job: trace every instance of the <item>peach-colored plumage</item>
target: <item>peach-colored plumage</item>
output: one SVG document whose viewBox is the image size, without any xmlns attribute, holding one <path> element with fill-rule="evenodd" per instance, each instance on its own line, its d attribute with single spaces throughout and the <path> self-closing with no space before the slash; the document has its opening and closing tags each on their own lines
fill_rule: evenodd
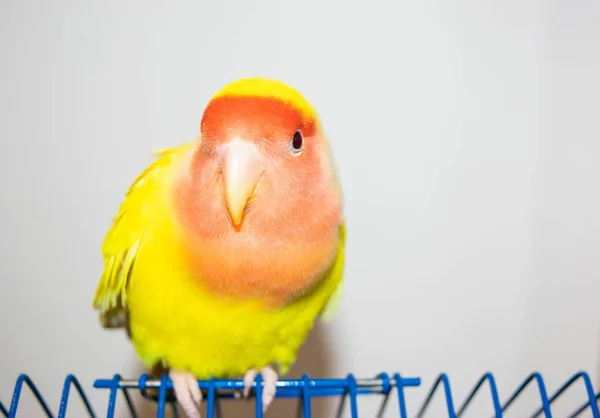
<svg viewBox="0 0 600 418">
<path fill-rule="evenodd" d="M 307 120 L 294 108 L 277 99 L 258 97 L 224 97 L 211 102 L 205 111 L 201 126 L 202 144 L 191 156 L 191 170 L 185 165 L 180 166 L 183 171 L 175 180 L 175 200 L 182 224 L 189 238 L 189 258 L 199 279 L 213 292 L 245 299 L 256 297 L 279 305 L 301 294 L 320 278 L 337 252 L 341 202 L 339 190 L 326 151 L 321 131 L 314 116 Z M 265 157 L 267 175 L 263 176 L 254 195 L 246 207 L 243 223 L 238 227 L 232 226 L 223 202 L 223 189 L 219 176 L 219 162 L 214 150 L 221 144 L 236 137 L 255 142 Z M 296 129 L 301 129 L 305 142 L 302 158 L 291 156 L 289 150 L 289 141 Z"/>
</svg>

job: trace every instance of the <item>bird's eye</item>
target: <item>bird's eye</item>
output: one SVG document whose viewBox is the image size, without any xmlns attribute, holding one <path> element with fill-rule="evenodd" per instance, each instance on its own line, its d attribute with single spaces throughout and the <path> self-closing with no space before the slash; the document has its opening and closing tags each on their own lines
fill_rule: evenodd
<svg viewBox="0 0 600 418">
<path fill-rule="evenodd" d="M 297 154 L 301 152 L 303 148 L 303 137 L 299 129 L 294 134 L 292 139 L 291 142 L 291 150 L 292 154 Z"/>
</svg>

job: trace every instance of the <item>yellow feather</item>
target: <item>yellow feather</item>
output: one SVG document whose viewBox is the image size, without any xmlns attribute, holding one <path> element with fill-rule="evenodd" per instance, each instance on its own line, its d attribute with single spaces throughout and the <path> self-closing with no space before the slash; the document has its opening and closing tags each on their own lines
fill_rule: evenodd
<svg viewBox="0 0 600 418">
<path fill-rule="evenodd" d="M 165 199 L 161 192 L 164 188 L 165 173 L 171 165 L 174 156 L 188 148 L 190 144 L 185 144 L 180 147 L 160 151 L 156 154 L 158 158 L 140 174 L 130 187 L 122 204 L 105 239 L 102 249 L 105 267 L 98 284 L 93 304 L 94 308 L 100 311 L 100 315 L 103 325 L 114 327 L 125 325 L 123 321 L 127 298 L 126 290 L 131 271 L 140 243 L 148 229 L 154 221 L 154 216 L 152 208 L 155 202 Z"/>
<path fill-rule="evenodd" d="M 321 320 L 325 323 L 328 323 L 332 321 L 340 306 L 343 298 L 343 286 L 344 282 L 341 281 L 336 290 L 325 307 L 323 311 L 320 316 Z"/>
<path fill-rule="evenodd" d="M 262 78 L 256 78 L 244 78 L 228 84 L 213 96 L 212 100 L 216 99 L 220 97 L 240 96 L 275 98 L 291 105 L 300 110 L 304 117 L 317 120 L 317 112 L 311 104 L 300 92 L 288 85 L 280 81 Z"/>
</svg>

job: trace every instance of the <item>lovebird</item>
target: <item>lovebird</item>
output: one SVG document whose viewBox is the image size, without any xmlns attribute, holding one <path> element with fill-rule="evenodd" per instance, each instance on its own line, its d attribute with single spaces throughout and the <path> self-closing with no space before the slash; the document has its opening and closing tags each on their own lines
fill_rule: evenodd
<svg viewBox="0 0 600 418">
<path fill-rule="evenodd" d="M 247 397 L 258 373 L 263 377 L 263 412 L 275 398 L 277 380 L 287 373 L 296 360 L 297 353 L 317 320 L 329 320 L 338 309 L 342 292 L 346 230 L 342 207 L 342 191 L 330 146 L 315 108 L 300 92 L 281 81 L 264 78 L 243 78 L 227 84 L 214 94 L 204 109 L 197 137 L 181 145 L 156 152 L 154 159 L 130 186 L 102 245 L 104 266 L 93 302 L 103 327 L 125 329 L 142 364 L 150 370 L 164 370 L 172 380 L 176 399 L 189 418 L 199 417 L 202 398 L 197 379 L 222 378 L 242 378 L 244 383 L 243 395 Z"/>
</svg>

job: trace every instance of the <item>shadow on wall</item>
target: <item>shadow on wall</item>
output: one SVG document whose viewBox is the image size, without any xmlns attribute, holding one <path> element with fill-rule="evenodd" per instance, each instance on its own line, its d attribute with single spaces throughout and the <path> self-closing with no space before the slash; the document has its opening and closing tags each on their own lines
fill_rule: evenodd
<svg viewBox="0 0 600 418">
<path fill-rule="evenodd" d="M 306 372 L 312 377 L 329 377 L 333 373 L 331 356 L 332 350 L 320 324 L 318 320 L 311 333 L 299 352 L 297 362 L 284 378 L 299 378 Z M 252 398 L 248 401 L 240 401 L 226 400 L 221 403 L 223 418 L 238 417 L 255 417 L 255 405 Z M 271 405 L 265 415 L 267 417 L 296 417 L 298 405 L 298 399 L 285 399 L 277 398 Z M 332 416 L 337 404 L 334 399 L 318 398 L 311 400 L 311 416 L 317 418 L 323 418 Z M 157 407 L 155 402 L 145 400 L 140 396 L 135 396 L 136 409 L 140 417 L 156 417 Z M 131 376 L 138 376 L 147 372 L 137 363 L 131 370 Z M 168 406 L 164 417 L 173 417 L 172 408 Z M 118 418 L 129 418 L 130 416 L 127 410 L 123 410 Z M 203 402 L 203 406 L 201 411 L 202 417 L 206 417 L 206 402 Z M 185 418 L 183 411 L 178 407 L 179 418 Z M 120 402 L 124 402 L 121 398 Z"/>
</svg>

